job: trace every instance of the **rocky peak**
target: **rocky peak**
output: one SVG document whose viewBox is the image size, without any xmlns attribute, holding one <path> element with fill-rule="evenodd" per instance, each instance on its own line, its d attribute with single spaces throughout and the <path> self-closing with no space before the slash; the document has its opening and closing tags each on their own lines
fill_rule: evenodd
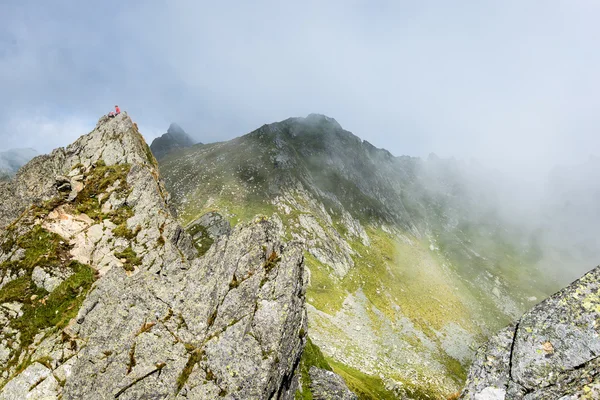
<svg viewBox="0 0 600 400">
<path fill-rule="evenodd" d="M 189 147 L 194 145 L 197 142 L 189 136 L 180 126 L 175 123 L 171 123 L 166 133 L 160 137 L 155 139 L 154 140 L 151 145 L 151 150 L 159 160 L 174 150 Z"/>
<path fill-rule="evenodd" d="M 175 136 L 179 135 L 183 136 L 187 136 L 186 132 L 177 124 L 175 123 L 171 123 L 167 131 L 168 134 L 171 135 Z"/>
<path fill-rule="evenodd" d="M 192 399 L 292 399 L 295 394 L 297 369 L 306 338 L 305 284 L 302 246 L 282 241 L 281 220 L 262 218 L 221 231 L 201 256 L 191 239 L 172 215 L 154 158 L 136 126 L 124 112 L 113 119 L 102 117 L 94 130 L 71 145 L 30 161 L 19 173 L 12 185 L 0 187 L 4 230 L 0 230 L 0 361 L 0 399 L 42 398 L 87 399 L 187 398 Z"/>
<path fill-rule="evenodd" d="M 0 183 L 0 227 L 4 227 L 20 214 L 27 207 L 33 203 L 38 203 L 49 200 L 58 194 L 57 185 L 57 178 L 73 174 L 73 166 L 81 164 L 84 168 L 88 168 L 99 160 L 103 160 L 107 165 L 116 164 L 137 164 L 155 167 L 156 162 L 143 138 L 138 132 L 137 127 L 124 112 L 114 118 L 109 118 L 105 116 L 99 120 L 95 130 L 89 134 L 83 136 L 67 147 L 55 149 L 51 154 L 36 157 L 20 169 L 13 182 Z"/>
<path fill-rule="evenodd" d="M 336 129 L 342 130 L 343 129 L 339 123 L 334 118 L 321 114 L 311 113 L 305 118 L 299 118 L 299 120 L 306 124 L 317 124 L 323 126 L 330 126 Z"/>
</svg>

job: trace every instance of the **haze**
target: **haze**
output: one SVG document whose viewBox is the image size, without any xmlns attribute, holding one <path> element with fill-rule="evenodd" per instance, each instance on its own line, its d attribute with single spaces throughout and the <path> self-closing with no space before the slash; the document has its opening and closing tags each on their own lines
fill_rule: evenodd
<svg viewBox="0 0 600 400">
<path fill-rule="evenodd" d="M 136 120 L 148 140 L 166 131 L 170 122 L 175 121 L 203 142 L 223 140 L 244 134 L 266 123 L 315 112 L 332 116 L 353 133 L 397 155 L 425 156 L 432 151 L 442 157 L 475 158 L 490 166 L 518 173 L 547 171 L 556 164 L 581 162 L 597 152 L 600 98 L 599 3 L 595 1 L 410 2 L 406 1 L 308 1 L 299 3 L 257 0 L 252 2 L 158 1 L 49 2 L 8 0 L 0 3 L 0 148 L 33 147 L 42 153 L 66 144 L 92 129 L 99 116 L 118 104 Z"/>
</svg>

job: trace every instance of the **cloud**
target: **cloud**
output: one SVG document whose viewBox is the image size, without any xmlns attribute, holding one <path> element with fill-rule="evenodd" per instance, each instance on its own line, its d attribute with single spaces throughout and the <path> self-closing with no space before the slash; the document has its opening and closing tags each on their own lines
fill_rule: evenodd
<svg viewBox="0 0 600 400">
<path fill-rule="evenodd" d="M 315 112 L 335 117 L 346 129 L 395 154 L 424 155 L 434 152 L 442 156 L 472 157 L 514 173 L 546 170 L 556 163 L 584 159 L 600 145 L 596 130 L 600 123 L 600 45 L 596 39 L 600 31 L 596 21 L 600 6 L 594 1 L 578 1 L 565 7 L 563 2 L 547 1 L 486 3 L 427 1 L 418 3 L 387 1 L 308 1 L 300 3 L 259 0 L 250 3 L 194 1 L 108 1 L 95 4 L 61 0 L 48 4 L 28 0 L 0 6 L 0 137 L 11 138 L 15 115 L 26 116 L 32 113 L 59 126 L 69 119 L 94 120 L 117 102 L 155 136 L 175 120 L 204 143 L 242 135 L 265 123 Z M 27 133 L 46 152 L 58 142 L 32 130 Z M 61 138 L 66 145 L 72 136 L 67 131 Z"/>
<path fill-rule="evenodd" d="M 76 140 L 80 136 L 89 132 L 95 127 L 95 121 L 88 119 L 77 117 L 58 117 L 50 118 L 44 115 L 14 115 L 2 125 L 6 128 L 7 133 L 3 135 L 3 145 L 7 148 L 33 148 L 38 149 L 41 142 L 52 148 L 65 146 Z"/>
</svg>

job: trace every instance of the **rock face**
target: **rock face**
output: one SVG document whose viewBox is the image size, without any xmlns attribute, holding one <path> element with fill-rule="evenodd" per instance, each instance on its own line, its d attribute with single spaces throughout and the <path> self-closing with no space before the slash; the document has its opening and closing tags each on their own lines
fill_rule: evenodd
<svg viewBox="0 0 600 400">
<path fill-rule="evenodd" d="M 471 368 L 465 389 L 461 398 L 478 400 L 495 399 L 600 399 L 600 305 L 600 267 L 590 272 L 566 288 L 539 304 L 521 318 L 516 325 L 503 330 L 478 351 L 475 362 Z"/>
<path fill-rule="evenodd" d="M 174 150 L 192 146 L 196 143 L 181 127 L 174 123 L 172 123 L 169 127 L 166 133 L 158 138 L 154 139 L 151 145 L 151 150 L 156 158 L 159 160 Z"/>
<path fill-rule="evenodd" d="M 187 230 L 200 253 L 204 254 L 216 240 L 221 237 L 227 235 L 231 232 L 231 226 L 228 221 L 224 219 L 221 215 L 215 212 L 209 212 L 187 225 Z"/>
<path fill-rule="evenodd" d="M 338 375 L 330 371 L 325 370 L 312 366 L 309 372 L 311 380 L 311 387 L 312 395 L 314 400 L 358 400 L 358 397 L 348 389 L 343 379 Z"/>
<path fill-rule="evenodd" d="M 296 371 L 306 339 L 305 280 L 301 245 L 283 242 L 281 220 L 260 218 L 219 236 L 201 257 L 192 240 L 172 216 L 168 203 L 169 198 L 159 178 L 155 159 L 131 119 L 124 113 L 113 119 L 102 118 L 94 130 L 66 148 L 38 157 L 21 169 L 12 185 L 0 187 L 0 217 L 4 228 L 0 233 L 0 323 L 2 327 L 0 334 L 0 399 L 138 399 L 142 398 L 163 399 L 293 399 L 297 384 Z"/>
</svg>

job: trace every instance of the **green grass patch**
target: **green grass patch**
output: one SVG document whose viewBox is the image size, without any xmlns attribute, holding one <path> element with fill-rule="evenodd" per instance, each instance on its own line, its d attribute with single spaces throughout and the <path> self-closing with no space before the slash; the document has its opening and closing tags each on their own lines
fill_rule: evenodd
<svg viewBox="0 0 600 400">
<path fill-rule="evenodd" d="M 314 344 L 308 336 L 303 352 L 300 364 L 300 369 L 302 389 L 297 391 L 295 397 L 296 400 L 314 400 L 310 389 L 311 381 L 309 373 L 311 367 L 314 366 L 324 370 L 333 371 L 333 370 L 317 345 Z"/>
<path fill-rule="evenodd" d="M 360 400 L 396 400 L 397 397 L 394 393 L 387 390 L 382 380 L 378 377 L 369 375 L 343 364 L 330 359 L 328 361 L 334 372 L 341 376 L 345 381 L 350 390 L 351 390 L 358 396 Z"/>
<path fill-rule="evenodd" d="M 66 267 L 72 270 L 73 274 L 66 279 L 50 294 L 42 288 L 38 288 L 33 282 L 29 273 L 12 281 L 0 289 L 0 302 L 11 301 L 17 301 L 23 304 L 22 309 L 22 316 L 9 321 L 10 327 L 20 332 L 20 348 L 12 353 L 8 362 L 4 369 L 6 370 L 16 365 L 22 352 L 31 344 L 38 333 L 52 327 L 51 333 L 64 328 L 72 318 L 76 316 L 91 286 L 96 278 L 95 271 L 90 267 L 72 260 Z M 27 364 L 30 362 L 28 356 L 23 363 Z M 18 370 L 24 369 L 27 365 L 21 365 Z"/>
<path fill-rule="evenodd" d="M 310 284 L 307 289 L 307 296 L 308 302 L 316 308 L 322 311 L 333 315 L 340 310 L 344 300 L 348 294 L 341 285 L 339 279 L 335 277 L 333 270 L 319 262 L 315 257 L 305 252 L 304 258 L 305 262 L 305 266 L 309 268 L 310 272 Z"/>
<path fill-rule="evenodd" d="M 369 301 L 387 316 L 390 321 L 395 321 L 397 314 L 394 304 L 400 306 L 402 313 L 413 321 L 419 329 L 434 336 L 430 329 L 442 330 L 447 323 L 454 322 L 470 331 L 475 329 L 470 322 L 471 312 L 465 305 L 457 287 L 462 283 L 444 272 L 439 261 L 431 253 L 425 244 L 413 238 L 412 245 L 399 240 L 394 236 L 368 226 L 367 231 L 372 244 L 367 248 L 358 240 L 351 241 L 351 246 L 360 255 L 354 257 L 355 266 L 343 280 L 342 287 L 352 294 L 360 288 Z"/>
<path fill-rule="evenodd" d="M 358 397 L 361 400 L 396 400 L 400 398 L 406 398 L 418 400 L 429 400 L 439 398 L 438 394 L 425 388 L 418 387 L 406 382 L 402 386 L 403 395 L 399 395 L 390 390 L 386 389 L 384 382 L 377 376 L 369 375 L 346 365 L 330 359 L 327 360 L 333 369 L 333 371 L 344 378 L 347 385 Z"/>
<path fill-rule="evenodd" d="M 116 190 L 122 193 L 128 190 L 126 178 L 131 168 L 130 164 L 119 164 L 108 166 L 102 160 L 98 160 L 92 167 L 85 177 L 84 186 L 83 190 L 78 194 L 74 204 L 78 212 L 86 214 L 91 218 L 97 221 L 100 221 L 107 217 L 101 210 L 102 204 L 105 199 L 102 200 L 98 197 L 119 180 L 119 184 Z"/>
<path fill-rule="evenodd" d="M 135 266 L 141 265 L 142 259 L 138 257 L 136 252 L 130 246 L 119 252 L 115 252 L 114 255 L 123 263 L 123 267 L 126 271 L 130 271 L 130 272 L 135 270 Z"/>
<path fill-rule="evenodd" d="M 68 321 L 75 317 L 87 293 L 95 279 L 95 271 L 90 267 L 72 260 L 68 267 L 73 270 L 73 274 L 62 282 L 53 292 L 48 295 L 44 302 L 39 301 L 35 301 L 25 305 L 23 316 L 14 322 L 14 326 L 21 332 L 21 342 L 22 346 L 26 347 L 32 342 L 35 335 L 40 331 L 49 327 L 55 327 L 60 330 L 67 325 Z"/>
<path fill-rule="evenodd" d="M 131 230 L 127 227 L 127 223 L 123 221 L 123 223 L 117 226 L 113 231 L 114 236 L 124 238 L 128 240 L 130 240 L 134 239 L 141 230 L 141 226 L 138 225 L 135 230 Z"/>
<path fill-rule="evenodd" d="M 39 297 L 44 296 L 47 292 L 43 289 L 37 288 L 33 283 L 29 275 L 23 275 L 5 284 L 0 290 L 0 303 L 12 302 L 31 303 L 30 296 L 36 295 Z"/>
<path fill-rule="evenodd" d="M 69 246 L 61 236 L 46 230 L 39 225 L 35 225 L 30 231 L 15 239 L 11 238 L 10 240 L 13 245 L 12 249 L 20 248 L 25 250 L 23 259 L 16 261 L 8 261 L 0 264 L 0 268 L 4 274 L 8 271 L 26 271 L 30 273 L 36 265 L 41 265 L 55 267 L 59 267 L 63 265 L 65 260 L 70 258 L 69 250 Z"/>
</svg>

